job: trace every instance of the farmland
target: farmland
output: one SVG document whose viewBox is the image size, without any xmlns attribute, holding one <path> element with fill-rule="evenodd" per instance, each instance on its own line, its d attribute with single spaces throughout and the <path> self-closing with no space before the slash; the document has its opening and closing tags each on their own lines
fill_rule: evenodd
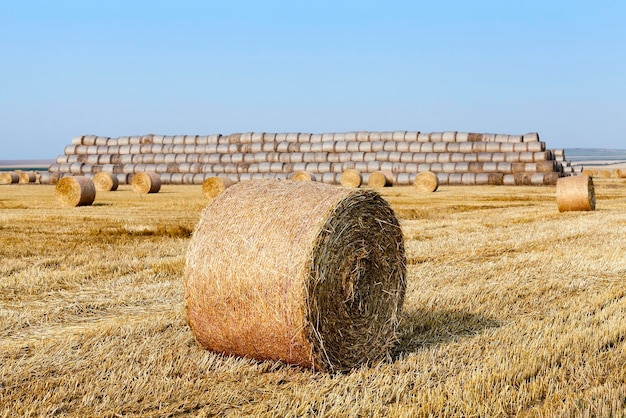
<svg viewBox="0 0 626 418">
<path fill-rule="evenodd" d="M 54 201 L 54 186 L 27 184 L 0 186 L 0 416 L 66 415 L 71 416 L 290 416 L 624 416 L 626 408 L 626 179 L 595 179 L 597 211 L 558 213 L 554 186 L 446 186 L 431 194 L 418 194 L 410 186 L 379 189 L 400 218 L 407 252 L 407 291 L 396 349 L 385 362 L 344 373 L 330 374 L 269 362 L 225 356 L 201 350 L 185 322 L 182 278 L 189 239 L 208 201 L 197 186 L 164 185 L 158 194 L 139 195 L 123 184 L 117 192 L 99 193 L 92 207 L 62 208 Z"/>
</svg>

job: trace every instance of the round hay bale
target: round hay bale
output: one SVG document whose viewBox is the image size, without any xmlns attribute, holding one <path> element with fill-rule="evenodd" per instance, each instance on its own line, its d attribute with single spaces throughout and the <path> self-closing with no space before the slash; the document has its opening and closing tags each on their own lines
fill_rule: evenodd
<svg viewBox="0 0 626 418">
<path fill-rule="evenodd" d="M 232 179 L 225 177 L 207 177 L 202 183 L 202 194 L 210 198 L 214 198 L 224 192 L 227 188 L 231 187 L 235 183 Z"/>
<path fill-rule="evenodd" d="M 40 178 L 40 182 L 41 184 L 45 184 L 56 185 L 59 180 L 60 176 L 59 173 L 54 172 L 44 171 L 43 173 L 42 171 Z"/>
<path fill-rule="evenodd" d="M 431 192 L 435 192 L 438 188 L 439 184 L 437 176 L 431 172 L 421 172 L 414 178 L 413 185 L 417 191 L 427 193 Z"/>
<path fill-rule="evenodd" d="M 610 171 L 605 169 L 600 169 L 602 170 L 598 170 L 598 172 L 597 177 L 602 178 L 609 178 L 611 177 L 611 173 Z"/>
<path fill-rule="evenodd" d="M 135 175 L 132 180 L 132 187 L 134 191 L 140 194 L 156 193 L 160 191 L 161 185 L 160 177 L 157 173 L 152 173 L 140 172 Z"/>
<path fill-rule="evenodd" d="M 368 179 L 368 186 L 374 188 L 389 187 L 393 185 L 393 179 L 392 174 L 388 171 L 376 171 L 371 173 Z"/>
<path fill-rule="evenodd" d="M 404 246 L 399 223 L 392 209 L 378 194 L 368 190 L 339 188 L 321 183 L 262 180 L 237 183 L 217 198 L 204 210 L 190 243 L 184 275 L 187 320 L 196 339 L 204 348 L 216 352 L 265 360 L 279 360 L 285 363 L 327 371 L 342 371 L 374 363 L 388 355 L 396 339 L 396 331 L 406 290 L 406 272 Z"/>
<path fill-rule="evenodd" d="M 575 176 L 559 178 L 556 183 L 556 199 L 559 212 L 572 211 L 594 211 L 596 203 L 594 186 L 592 177 L 584 175 L 579 176 Z"/>
<path fill-rule="evenodd" d="M 316 181 L 316 178 L 314 174 L 310 172 L 304 171 L 297 171 L 291 178 L 292 180 L 299 181 Z"/>
<path fill-rule="evenodd" d="M 33 183 L 36 182 L 36 173 L 33 171 L 20 171 L 19 174 L 19 183 L 25 184 L 29 183 Z M 80 163 L 81 165 L 82 167 L 82 163 Z"/>
<path fill-rule="evenodd" d="M 17 173 L 13 171 L 6 171 L 4 172 L 0 172 L 0 184 L 14 184 L 19 182 L 20 180 L 20 175 Z"/>
<path fill-rule="evenodd" d="M 356 188 L 360 187 L 363 181 L 362 176 L 360 172 L 354 169 L 349 168 L 344 171 L 341 175 L 340 183 L 343 187 L 352 188 Z"/>
<path fill-rule="evenodd" d="M 87 206 L 91 205 L 95 201 L 96 191 L 94 183 L 90 178 L 83 176 L 69 176 L 61 179 L 56 183 L 55 190 L 56 201 L 62 206 L 68 207 Z"/>
<path fill-rule="evenodd" d="M 118 189 L 119 183 L 118 178 L 109 172 L 99 172 L 94 175 L 93 180 L 96 191 L 114 191 Z"/>
<path fill-rule="evenodd" d="M 611 171 L 611 178 L 622 178 L 623 174 L 621 169 L 615 169 Z"/>
</svg>

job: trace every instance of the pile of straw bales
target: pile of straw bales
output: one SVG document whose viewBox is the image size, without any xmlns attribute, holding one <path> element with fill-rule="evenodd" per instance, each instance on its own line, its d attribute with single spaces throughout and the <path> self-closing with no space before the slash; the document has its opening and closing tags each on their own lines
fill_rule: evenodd
<svg viewBox="0 0 626 418">
<path fill-rule="evenodd" d="M 340 184 L 342 180 L 342 174 L 348 170 L 359 172 L 363 184 L 368 184 L 369 176 L 374 172 L 391 173 L 390 182 L 396 185 L 411 185 L 418 173 L 428 171 L 436 174 L 439 185 L 467 185 L 490 184 L 497 185 L 556 184 L 557 178 L 575 174 L 562 150 L 549 150 L 536 132 L 523 135 L 470 133 L 453 131 L 424 133 L 415 131 L 376 132 L 361 131 L 355 132 L 314 134 L 308 133 L 266 133 L 258 132 L 205 135 L 160 135 L 126 136 L 116 138 L 88 135 L 73 138 L 71 143 L 49 168 L 49 172 L 59 176 L 70 175 L 92 176 L 101 171 L 116 175 L 120 184 L 131 184 L 135 174 L 146 172 L 159 174 L 162 184 L 201 184 L 209 177 L 227 177 L 234 181 L 267 178 L 285 179 L 303 171 L 320 183 Z"/>
</svg>

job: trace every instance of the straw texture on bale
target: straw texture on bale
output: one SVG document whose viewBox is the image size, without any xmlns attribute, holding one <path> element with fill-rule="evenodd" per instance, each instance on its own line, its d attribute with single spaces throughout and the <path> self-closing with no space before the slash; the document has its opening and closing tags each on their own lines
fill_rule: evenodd
<svg viewBox="0 0 626 418">
<path fill-rule="evenodd" d="M 36 181 L 36 173 L 33 171 L 23 171 L 19 172 L 19 183 L 24 183 L 24 184 L 28 183 L 32 183 Z"/>
<path fill-rule="evenodd" d="M 380 171 L 376 171 L 371 173 L 368 179 L 368 186 L 374 188 L 378 188 L 392 186 L 393 182 L 391 173 L 387 172 Z"/>
<path fill-rule="evenodd" d="M 434 192 L 438 189 L 439 183 L 437 176 L 431 172 L 420 172 L 415 178 L 413 184 L 417 191 L 422 192 Z"/>
<path fill-rule="evenodd" d="M 116 191 L 119 185 L 119 179 L 111 173 L 107 172 L 99 172 L 94 175 L 93 180 L 95 187 L 97 191 Z"/>
<path fill-rule="evenodd" d="M 287 363 L 326 371 L 345 370 L 373 363 L 385 357 L 393 345 L 406 287 L 406 269 L 402 232 L 393 210 L 376 192 L 359 189 L 347 189 L 314 182 L 262 180 L 241 182 L 228 189 L 205 208 L 190 243 L 184 275 L 186 310 L 189 325 L 201 346 L 212 351 L 264 360 L 280 360 Z"/>
<path fill-rule="evenodd" d="M 299 181 L 316 181 L 315 173 L 314 175 L 313 173 L 306 171 L 297 171 L 291 178 L 292 180 Z"/>
<path fill-rule="evenodd" d="M 344 187 L 353 188 L 357 188 L 361 186 L 363 179 L 361 173 L 357 170 L 351 168 L 347 168 L 349 169 L 344 170 L 342 174 L 341 173 L 340 184 Z"/>
<path fill-rule="evenodd" d="M 8 172 L 0 172 L 0 184 L 11 184 L 18 183 L 20 179 L 20 177 L 17 172 L 12 172 L 6 171 Z"/>
<path fill-rule="evenodd" d="M 140 172 L 135 175 L 132 180 L 132 187 L 134 191 L 140 194 L 157 193 L 161 187 L 161 182 L 160 177 L 157 173 L 152 173 Z"/>
<path fill-rule="evenodd" d="M 60 205 L 68 207 L 85 206 L 89 206 L 94 202 L 96 194 L 95 186 L 91 178 L 83 176 L 70 176 L 62 178 L 58 181 L 55 187 L 55 196 L 57 201 Z"/>
<path fill-rule="evenodd" d="M 559 178 L 556 183 L 556 199 L 559 212 L 572 211 L 591 211 L 595 210 L 596 203 L 594 186 L 592 177 L 584 175 Z"/>
<path fill-rule="evenodd" d="M 210 198 L 214 198 L 218 196 L 235 183 L 232 179 L 225 177 L 207 177 L 202 183 L 202 193 L 206 196 Z"/>
</svg>

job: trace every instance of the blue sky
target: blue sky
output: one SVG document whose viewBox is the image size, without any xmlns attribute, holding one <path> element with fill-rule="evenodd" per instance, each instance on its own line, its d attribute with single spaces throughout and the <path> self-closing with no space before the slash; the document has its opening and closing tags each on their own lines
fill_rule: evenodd
<svg viewBox="0 0 626 418">
<path fill-rule="evenodd" d="M 0 159 L 55 158 L 75 135 L 200 134 L 260 131 L 330 132 L 360 130 L 416 130 L 424 132 L 449 130 L 519 134 L 536 130 L 550 148 L 598 147 L 626 149 L 626 2 L 622 1 L 344 1 L 97 1 L 6 1 L 0 4 Z"/>
</svg>

